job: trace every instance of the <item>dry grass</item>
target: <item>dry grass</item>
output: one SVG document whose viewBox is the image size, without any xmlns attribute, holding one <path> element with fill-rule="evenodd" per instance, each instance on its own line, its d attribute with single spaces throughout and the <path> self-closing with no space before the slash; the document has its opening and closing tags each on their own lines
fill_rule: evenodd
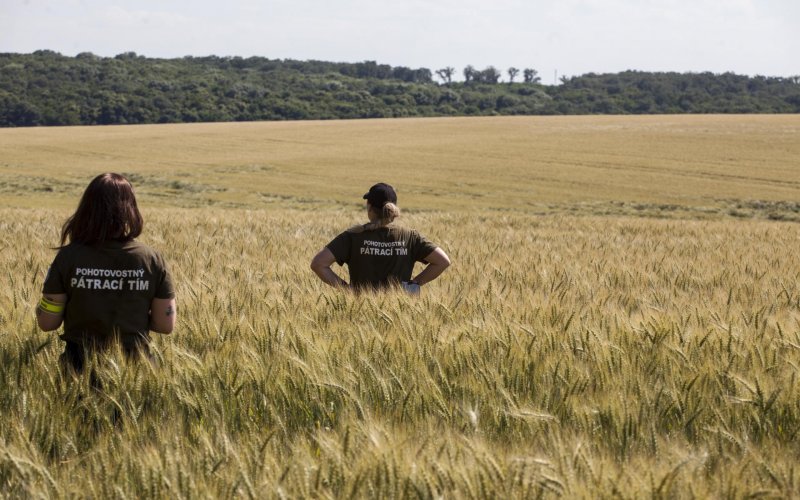
<svg viewBox="0 0 800 500">
<path fill-rule="evenodd" d="M 142 201 L 151 206 L 281 208 L 289 204 L 318 207 L 353 205 L 352 187 L 368 186 L 378 179 L 391 179 L 399 187 L 403 205 L 420 210 L 510 209 L 532 213 L 593 213 L 670 215 L 699 217 L 716 216 L 735 210 L 739 216 L 780 212 L 796 217 L 800 198 L 800 117 L 795 115 L 748 116 L 520 117 L 335 121 L 327 122 L 210 124 L 119 127 L 83 127 L 0 130 L 0 203 L 6 206 L 29 206 L 42 202 L 42 190 L 49 189 L 46 203 L 71 208 L 89 176 L 112 169 L 136 174 Z"/>
<path fill-rule="evenodd" d="M 179 496 L 403 496 L 524 497 L 536 495 L 602 496 L 789 496 L 798 486 L 796 463 L 800 425 L 800 298 L 796 227 L 788 223 L 731 221 L 678 222 L 628 219 L 516 216 L 479 217 L 443 214 L 410 217 L 408 223 L 421 228 L 450 251 L 456 266 L 419 299 L 396 294 L 352 296 L 323 287 L 307 270 L 308 258 L 353 213 L 327 212 L 310 219 L 305 211 L 255 212 L 170 211 L 148 214 L 147 241 L 163 249 L 177 278 L 181 320 L 176 334 L 155 340 L 160 367 L 127 364 L 119 355 L 99 363 L 105 391 L 93 394 L 85 380 L 70 384 L 56 368 L 60 345 L 48 334 L 37 332 L 31 310 L 38 293 L 61 212 L 3 210 L 2 232 L 9 236 L 1 266 L 10 283 L 2 292 L 0 407 L 0 486 L 8 495 Z"/>
<path fill-rule="evenodd" d="M 2 180 L 21 175 L 16 192 L 2 195 L 7 206 L 27 195 L 29 205 L 74 205 L 92 170 L 128 170 L 141 176 L 146 223 L 144 241 L 162 250 L 177 280 L 180 320 L 176 333 L 153 341 L 159 365 L 133 364 L 116 354 L 95 361 L 104 389 L 94 392 L 86 379 L 72 380 L 59 372 L 56 361 L 62 347 L 53 335 L 37 331 L 32 313 L 66 208 L 0 208 L 0 271 L 6 285 L 0 291 L 0 494 L 10 497 L 498 497 L 793 497 L 800 487 L 797 459 L 800 453 L 800 286 L 800 232 L 796 223 L 729 217 L 721 204 L 718 212 L 698 212 L 690 202 L 718 196 L 695 186 L 678 210 L 657 209 L 675 186 L 647 187 L 650 198 L 635 201 L 615 190 L 605 202 L 601 190 L 588 190 L 574 202 L 552 199 L 544 217 L 521 205 L 515 191 L 534 184 L 471 169 L 447 185 L 490 183 L 484 198 L 442 197 L 409 189 L 402 203 L 418 208 L 404 219 L 447 249 L 455 265 L 418 298 L 395 293 L 353 296 L 323 286 L 307 267 L 312 254 L 338 231 L 364 216 L 355 206 L 362 185 L 374 178 L 362 170 L 304 170 L 325 148 L 290 153 L 276 146 L 284 155 L 271 174 L 256 169 L 214 174 L 228 164 L 187 167 L 197 191 L 175 189 L 163 164 L 139 168 L 123 162 L 84 166 L 71 181 L 52 156 L 40 160 L 48 178 L 72 184 L 62 192 L 35 192 L 34 171 L 2 149 Z M 604 119 L 554 119 L 549 143 L 581 144 L 579 130 L 636 128 L 633 137 L 656 137 L 686 118 Z M 84 135 L 118 134 L 120 156 L 130 155 L 123 130 L 135 135 L 168 128 L 76 129 L 73 143 L 67 130 L 36 130 L 29 134 L 63 136 L 63 157 L 94 147 Z M 737 194 L 751 178 L 778 178 L 778 168 L 759 171 L 744 161 L 713 185 L 745 210 L 759 211 Z M 783 156 L 784 182 L 754 184 L 754 198 L 790 205 L 797 174 Z M 652 207 L 631 213 L 667 214 L 677 219 L 557 214 L 574 206 L 582 214 L 638 203 Z M 420 167 L 421 147 L 409 153 L 411 167 L 397 171 L 398 185 L 429 186 Z M 301 135 L 301 124 L 242 124 L 241 130 L 273 130 L 276 138 Z M 742 128 L 761 126 L 791 130 L 793 117 L 747 117 Z M 330 123 L 317 123 L 304 131 L 314 145 L 343 132 Z M 403 130 L 412 121 L 341 123 L 347 129 Z M 716 138 L 735 127 L 729 117 L 696 117 Z M 619 156 L 634 165 L 645 145 L 634 143 Z M 229 129 L 227 134 L 207 136 L 206 142 L 234 142 Z M 465 121 L 466 135 L 492 121 Z M 268 186 L 285 199 L 257 197 Z M 418 126 L 451 126 L 450 120 L 431 120 Z M 176 208 L 206 201 L 212 208 Z M 781 137 L 763 151 L 780 150 Z M 705 156 L 697 168 L 714 170 Z M 644 179 L 631 167 L 625 178 Z M 167 152 L 152 144 L 153 158 Z M 753 144 L 770 139 L 754 132 Z M 640 163 L 660 160 L 655 151 Z M 237 202 L 251 208 L 221 209 Z"/>
</svg>

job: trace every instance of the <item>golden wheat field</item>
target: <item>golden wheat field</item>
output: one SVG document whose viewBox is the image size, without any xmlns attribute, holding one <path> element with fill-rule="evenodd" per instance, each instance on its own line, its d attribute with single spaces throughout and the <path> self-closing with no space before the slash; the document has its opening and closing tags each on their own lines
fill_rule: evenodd
<svg viewBox="0 0 800 500">
<path fill-rule="evenodd" d="M 698 498 L 795 497 L 800 495 L 800 288 L 800 116 L 657 116 L 653 117 L 558 117 L 223 124 L 0 130 L 0 408 L 0 495 L 11 498 L 439 498 Z M 136 187 L 146 222 L 141 240 L 162 251 L 176 280 L 179 321 L 174 333 L 152 342 L 157 364 L 133 363 L 115 353 L 93 360 L 103 389 L 61 373 L 56 362 L 62 348 L 55 334 L 38 332 L 33 311 L 61 224 L 92 177 L 103 171 L 127 172 Z M 354 295 L 324 286 L 309 269 L 310 257 L 342 229 L 365 218 L 360 194 L 380 179 L 397 186 L 404 222 L 446 249 L 454 264 L 416 298 L 399 292 Z"/>
</svg>

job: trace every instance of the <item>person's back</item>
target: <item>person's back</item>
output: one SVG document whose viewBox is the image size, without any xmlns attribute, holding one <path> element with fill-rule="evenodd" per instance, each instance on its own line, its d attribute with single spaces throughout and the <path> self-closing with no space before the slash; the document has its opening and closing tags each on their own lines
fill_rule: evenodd
<svg viewBox="0 0 800 500">
<path fill-rule="evenodd" d="M 393 224 L 385 226 L 371 227 L 367 225 L 354 227 L 342 233 L 326 246 L 334 255 L 338 264 L 348 263 L 351 286 L 358 288 L 369 286 L 378 288 L 397 283 L 411 281 L 412 273 L 416 262 L 425 262 L 425 258 L 438 247 L 428 241 L 415 230 L 403 228 Z"/>
<path fill-rule="evenodd" d="M 347 264 L 350 276 L 350 285 L 356 289 L 371 288 L 383 288 L 392 284 L 403 284 L 407 290 L 416 293 L 420 287 L 438 277 L 450 264 L 450 260 L 443 250 L 427 240 L 415 230 L 401 227 L 393 223 L 400 213 L 397 204 L 397 196 L 392 186 L 384 183 L 375 184 L 364 196 L 369 223 L 351 228 L 338 235 L 312 258 L 311 267 L 321 280 L 332 286 L 349 286 L 329 267 L 335 262 L 341 265 Z M 417 276 L 412 278 L 415 262 L 422 262 L 427 265 Z"/>
<path fill-rule="evenodd" d="M 144 244 L 132 240 L 127 242 L 111 241 L 91 246 L 73 242 L 59 250 L 44 284 L 43 294 L 67 294 L 69 306 L 64 313 L 64 334 L 60 337 L 66 341 L 104 345 L 113 339 L 119 339 L 124 346 L 130 348 L 135 344 L 149 338 L 150 310 L 153 299 L 168 299 L 173 296 L 172 285 L 163 260 L 159 254 Z"/>
<path fill-rule="evenodd" d="M 43 285 L 42 298 L 36 311 L 38 326 L 45 331 L 56 330 L 64 322 L 64 332 L 61 338 L 67 343 L 61 361 L 79 371 L 83 369 L 85 352 L 109 347 L 113 342 L 119 342 L 126 354 L 147 353 L 150 332 L 171 333 L 175 322 L 175 303 L 172 283 L 164 261 L 157 252 L 135 240 L 141 232 L 143 224 L 132 187 L 126 178 L 118 174 L 108 173 L 97 176 L 86 189 L 75 212 L 63 225 L 60 246 Z"/>
</svg>

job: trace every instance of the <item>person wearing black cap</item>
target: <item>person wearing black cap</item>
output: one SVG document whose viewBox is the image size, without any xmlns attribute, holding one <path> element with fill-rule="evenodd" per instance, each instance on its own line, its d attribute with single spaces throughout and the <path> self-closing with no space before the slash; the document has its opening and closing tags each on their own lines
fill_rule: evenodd
<svg viewBox="0 0 800 500">
<path fill-rule="evenodd" d="M 399 284 L 412 293 L 419 293 L 419 287 L 438 277 L 450 264 L 449 258 L 443 250 L 426 239 L 415 230 L 401 227 L 394 223 L 400 212 L 397 203 L 397 194 L 391 185 L 379 183 L 372 186 L 364 196 L 369 220 L 367 224 L 355 226 L 341 233 L 316 254 L 311 263 L 312 270 L 326 283 L 333 286 L 351 286 L 356 289 L 378 289 Z M 330 268 L 334 262 L 348 265 L 350 280 L 349 285 Z M 412 279 L 415 262 L 427 263 L 425 268 Z"/>
</svg>

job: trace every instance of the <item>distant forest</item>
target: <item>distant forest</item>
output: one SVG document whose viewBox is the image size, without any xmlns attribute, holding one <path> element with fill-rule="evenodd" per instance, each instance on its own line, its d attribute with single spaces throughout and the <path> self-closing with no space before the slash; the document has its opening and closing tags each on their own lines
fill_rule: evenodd
<svg viewBox="0 0 800 500">
<path fill-rule="evenodd" d="M 358 63 L 342 63 L 214 56 L 171 59 L 146 58 L 131 52 L 108 58 L 85 52 L 72 57 L 46 50 L 28 54 L 0 53 L 0 126 L 76 125 L 368 118 L 429 116 L 599 114 L 752 113 L 800 113 L 800 76 L 784 77 L 744 76 L 731 73 L 656 73 L 633 71 L 611 74 L 589 74 L 562 78 L 559 85 L 542 85 L 535 68 L 446 68 L 436 69 L 395 67 L 370 61 Z"/>
</svg>

